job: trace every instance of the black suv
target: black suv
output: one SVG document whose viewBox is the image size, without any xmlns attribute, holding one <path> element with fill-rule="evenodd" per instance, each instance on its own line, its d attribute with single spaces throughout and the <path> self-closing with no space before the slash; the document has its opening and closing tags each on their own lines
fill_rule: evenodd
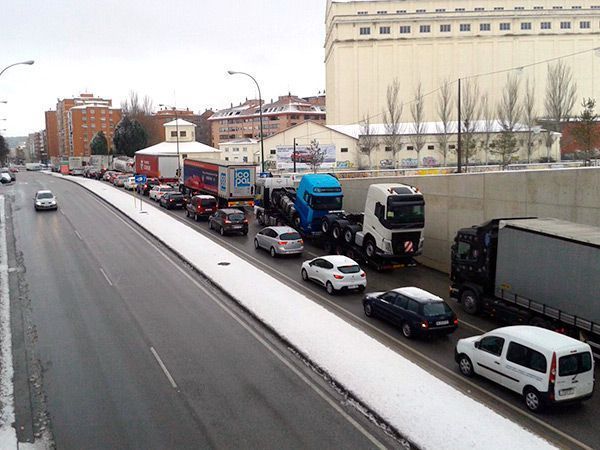
<svg viewBox="0 0 600 450">
<path fill-rule="evenodd" d="M 160 197 L 159 202 L 160 206 L 169 209 L 184 209 L 184 197 L 182 193 L 176 192 L 169 192 Z"/>
<path fill-rule="evenodd" d="M 386 292 L 379 292 L 366 294 L 363 299 L 363 305 L 365 313 L 368 317 L 378 316 L 400 327 L 405 338 L 411 338 L 417 335 L 450 334 L 454 332 L 458 326 L 458 320 L 456 315 L 447 303 L 439 297 L 419 288 L 413 287 L 405 287 Z"/>
<path fill-rule="evenodd" d="M 230 208 L 223 209 L 219 209 L 216 213 L 209 217 L 209 229 L 219 231 L 221 235 L 223 235 L 235 232 L 247 235 L 248 231 L 248 221 L 242 211 Z"/>
</svg>

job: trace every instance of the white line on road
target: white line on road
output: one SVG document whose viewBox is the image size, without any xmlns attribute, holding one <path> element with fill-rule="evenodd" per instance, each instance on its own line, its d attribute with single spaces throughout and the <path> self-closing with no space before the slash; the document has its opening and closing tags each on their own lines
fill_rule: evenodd
<svg viewBox="0 0 600 450">
<path fill-rule="evenodd" d="M 160 357 L 154 348 L 155 347 L 150 347 L 150 349 L 154 357 L 158 363 L 165 375 L 174 389 L 178 389 L 178 387 L 170 373 Z"/>
<path fill-rule="evenodd" d="M 77 230 L 74 230 L 74 232 L 79 239 L 83 241 L 82 237 L 81 236 Z"/>
<path fill-rule="evenodd" d="M 113 286 L 113 284 L 108 276 L 103 269 L 104 268 L 100 268 L 100 271 L 106 280 L 109 284 L 111 286 Z"/>
<path fill-rule="evenodd" d="M 392 341 L 410 353 L 426 361 L 437 369 L 442 373 L 454 380 L 467 385 L 474 390 L 509 409 L 518 416 L 522 416 L 535 423 L 542 428 L 552 432 L 575 445 L 588 450 L 590 447 L 577 439 L 537 417 L 527 412 L 520 407 L 492 393 L 481 386 L 459 374 L 455 371 L 443 365 L 425 354 L 377 327 L 371 323 L 356 315 L 344 309 L 339 305 L 326 298 L 316 294 L 320 298 L 333 307 L 341 311 L 344 315 L 348 315 L 376 333 Z M 185 271 L 178 266 L 152 242 L 130 224 L 103 201 L 97 198 L 91 194 L 92 198 L 100 205 L 116 217 L 128 227 L 156 249 L 160 253 L 164 256 L 183 273 L 195 282 Z M 296 285 L 302 286 L 300 283 L 285 275 L 280 273 L 279 276 L 287 279 Z M 214 237 L 230 248 L 235 248 L 230 244 L 216 236 Z M 247 257 L 266 267 L 263 262 L 247 254 Z"/>
</svg>

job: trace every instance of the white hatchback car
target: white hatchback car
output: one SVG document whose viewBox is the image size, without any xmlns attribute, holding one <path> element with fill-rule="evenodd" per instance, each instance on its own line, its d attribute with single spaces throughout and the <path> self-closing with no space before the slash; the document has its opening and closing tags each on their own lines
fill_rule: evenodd
<svg viewBox="0 0 600 450">
<path fill-rule="evenodd" d="M 155 185 L 149 192 L 149 198 L 156 201 L 159 201 L 162 196 L 166 193 L 169 192 L 177 192 L 177 190 L 171 186 L 167 185 Z"/>
<path fill-rule="evenodd" d="M 127 190 L 134 191 L 137 185 L 137 184 L 135 181 L 135 177 L 130 177 L 126 179 L 123 186 Z"/>
<path fill-rule="evenodd" d="M 342 290 L 357 290 L 362 291 L 366 288 L 367 284 L 366 274 L 355 261 L 345 256 L 337 255 L 319 257 L 306 261 L 302 264 L 301 275 L 304 281 L 311 280 L 324 286 L 329 294 L 332 295 Z"/>
</svg>

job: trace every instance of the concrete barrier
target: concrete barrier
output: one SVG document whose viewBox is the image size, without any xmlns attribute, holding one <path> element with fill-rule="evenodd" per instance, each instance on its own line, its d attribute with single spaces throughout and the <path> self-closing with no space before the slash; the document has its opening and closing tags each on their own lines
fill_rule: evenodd
<svg viewBox="0 0 600 450">
<path fill-rule="evenodd" d="M 449 271 L 450 249 L 457 229 L 481 223 L 494 218 L 524 216 L 553 217 L 579 223 L 600 226 L 600 167 L 558 169 L 442 175 L 365 178 L 340 180 L 345 194 L 344 207 L 347 211 L 363 211 L 368 185 L 375 183 L 406 183 L 417 187 L 424 193 L 426 201 L 426 220 L 424 253 L 418 260 L 425 265 L 445 272 Z"/>
</svg>

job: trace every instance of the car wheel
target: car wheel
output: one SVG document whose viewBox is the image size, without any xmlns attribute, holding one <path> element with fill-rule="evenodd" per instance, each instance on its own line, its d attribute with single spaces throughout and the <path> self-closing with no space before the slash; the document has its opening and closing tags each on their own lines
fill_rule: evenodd
<svg viewBox="0 0 600 450">
<path fill-rule="evenodd" d="M 372 317 L 374 313 L 374 311 L 371 303 L 370 302 L 366 302 L 364 305 L 364 311 L 366 316 L 368 317 Z"/>
<path fill-rule="evenodd" d="M 402 333 L 404 336 L 405 337 L 409 339 L 413 337 L 413 330 L 411 326 L 408 322 L 406 322 L 402 324 Z"/>
<path fill-rule="evenodd" d="M 190 217 L 190 213 L 187 209 L 186 211 L 186 217 L 189 218 Z"/>
<path fill-rule="evenodd" d="M 479 309 L 479 300 L 477 295 L 473 290 L 467 289 L 462 293 L 461 297 L 461 301 L 463 305 L 463 309 L 469 314 L 473 315 L 478 313 Z"/>
<path fill-rule="evenodd" d="M 458 363 L 460 372 L 465 376 L 467 377 L 471 377 L 474 375 L 474 371 L 472 363 L 469 357 L 463 354 L 459 356 L 459 358 Z"/>
<path fill-rule="evenodd" d="M 248 231 L 246 230 L 242 232 L 242 235 L 245 236 L 248 234 Z"/>
<path fill-rule="evenodd" d="M 326 286 L 326 290 L 329 295 L 333 295 L 337 292 L 330 281 L 327 281 Z"/>
<path fill-rule="evenodd" d="M 197 213 L 194 213 L 194 219 L 197 223 L 199 221 L 199 217 Z"/>
<path fill-rule="evenodd" d="M 277 255 L 276 251 L 275 251 L 274 247 L 271 247 L 270 249 L 270 253 L 271 257 L 275 258 Z"/>
<path fill-rule="evenodd" d="M 209 218 L 209 229 L 212 230 L 214 229 L 213 223 Z"/>
<path fill-rule="evenodd" d="M 303 280 L 306 281 L 310 280 L 309 279 L 307 272 L 304 268 L 301 271 L 301 275 Z"/>
<path fill-rule="evenodd" d="M 360 285 L 358 289 L 360 293 L 361 292 L 364 292 L 366 288 L 366 286 L 362 285 Z"/>
<path fill-rule="evenodd" d="M 221 226 L 219 231 L 221 236 L 224 236 L 225 235 L 225 231 L 224 227 Z"/>
<path fill-rule="evenodd" d="M 256 250 L 259 250 L 260 249 L 260 245 L 257 239 L 255 237 L 254 242 L 254 246 Z"/>
<path fill-rule="evenodd" d="M 542 399 L 538 391 L 531 387 L 527 387 L 524 392 L 524 399 L 526 407 L 532 412 L 536 413 L 541 411 L 543 408 L 543 404 Z"/>
</svg>

